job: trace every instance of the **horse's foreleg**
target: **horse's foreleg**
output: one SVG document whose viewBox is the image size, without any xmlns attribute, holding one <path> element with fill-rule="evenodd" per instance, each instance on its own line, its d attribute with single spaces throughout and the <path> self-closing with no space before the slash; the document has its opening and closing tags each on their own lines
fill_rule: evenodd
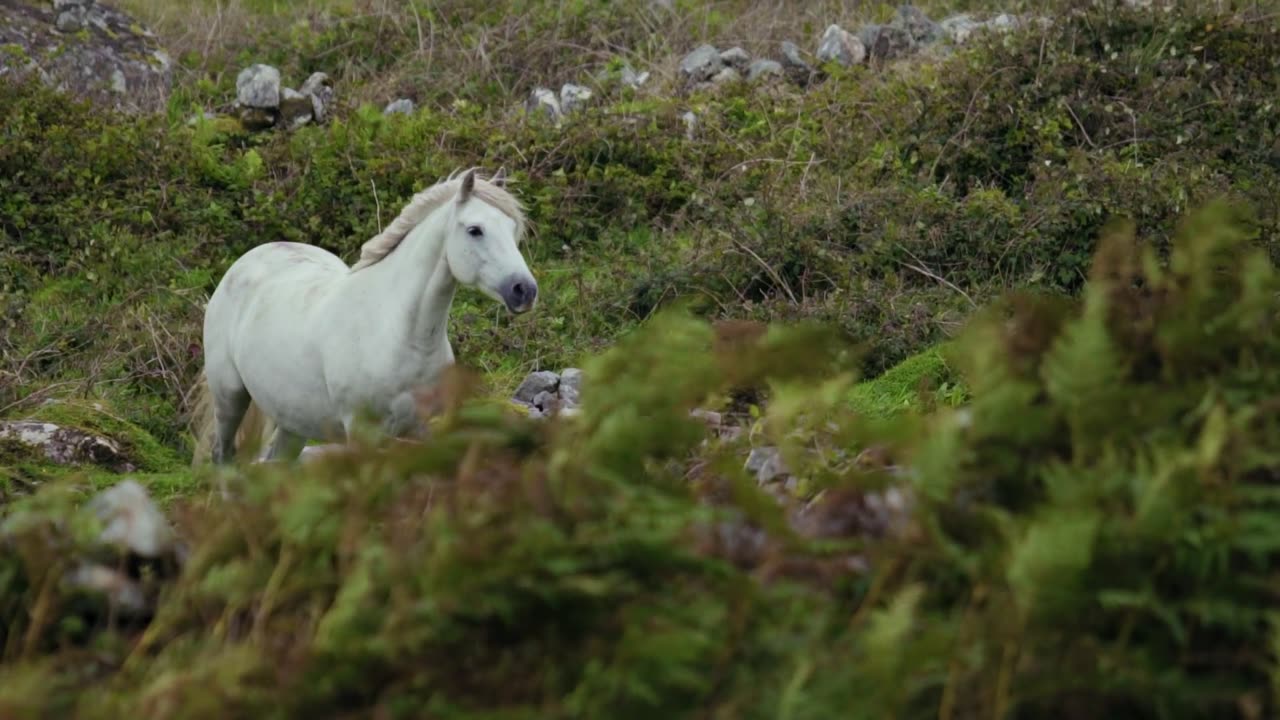
<svg viewBox="0 0 1280 720">
<path fill-rule="evenodd" d="M 236 433 L 248 409 L 251 399 L 246 389 L 242 388 L 233 391 L 215 392 L 214 397 L 214 414 L 215 436 L 212 451 L 212 459 L 215 464 L 223 465 L 233 462 L 235 457 L 235 439 Z"/>
<path fill-rule="evenodd" d="M 261 457 L 261 461 L 273 461 L 277 460 L 292 461 L 300 455 L 305 444 L 306 439 L 277 426 L 265 453 Z"/>
</svg>

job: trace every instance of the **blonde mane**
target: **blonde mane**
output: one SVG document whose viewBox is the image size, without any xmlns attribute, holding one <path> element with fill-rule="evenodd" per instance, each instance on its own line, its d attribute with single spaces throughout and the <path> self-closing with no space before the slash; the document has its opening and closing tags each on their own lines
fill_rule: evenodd
<svg viewBox="0 0 1280 720">
<path fill-rule="evenodd" d="M 373 265 L 389 255 L 419 223 L 446 202 L 454 198 L 462 182 L 462 172 L 455 172 L 446 179 L 414 195 L 395 220 L 377 235 L 363 244 L 359 260 L 351 268 L 352 272 Z M 519 201 L 502 186 L 476 173 L 473 196 L 491 205 L 515 221 L 517 243 L 522 238 L 525 226 L 524 210 Z"/>
</svg>

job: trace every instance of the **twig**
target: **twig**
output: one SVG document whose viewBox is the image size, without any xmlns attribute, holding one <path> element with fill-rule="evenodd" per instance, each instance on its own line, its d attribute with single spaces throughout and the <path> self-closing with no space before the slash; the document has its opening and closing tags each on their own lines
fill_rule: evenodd
<svg viewBox="0 0 1280 720">
<path fill-rule="evenodd" d="M 965 291 L 949 281 L 924 267 L 922 262 L 912 253 L 907 248 L 901 248 L 906 252 L 920 265 L 914 265 L 910 263 L 902 262 L 903 265 L 925 276 L 935 280 L 954 290 L 966 299 L 972 307 L 976 309 L 978 305 Z"/>
</svg>

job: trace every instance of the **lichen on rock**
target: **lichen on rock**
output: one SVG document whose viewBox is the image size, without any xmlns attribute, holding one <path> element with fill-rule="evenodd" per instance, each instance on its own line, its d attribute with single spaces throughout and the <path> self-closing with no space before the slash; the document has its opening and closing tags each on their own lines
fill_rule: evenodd
<svg viewBox="0 0 1280 720">
<path fill-rule="evenodd" d="M 172 63 L 153 35 L 126 14 L 106 5 L 88 0 L 37 4 L 16 0 L 0 0 L 0 74 L 0 78 L 23 79 L 34 76 L 46 84 L 99 105 L 128 112 L 157 112 L 164 109 L 172 82 Z"/>
</svg>

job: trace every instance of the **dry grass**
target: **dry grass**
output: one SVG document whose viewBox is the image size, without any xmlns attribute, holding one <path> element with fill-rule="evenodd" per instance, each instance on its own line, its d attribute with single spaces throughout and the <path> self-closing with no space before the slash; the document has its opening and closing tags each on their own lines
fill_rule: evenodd
<svg viewBox="0 0 1280 720">
<path fill-rule="evenodd" d="M 393 96 L 407 96 L 423 102 L 435 95 L 446 105 L 467 86 L 494 87 L 507 96 L 521 97 L 534 86 L 588 81 L 612 59 L 621 58 L 651 72 L 654 87 L 665 89 L 673 86 L 681 56 L 707 41 L 723 48 L 739 45 L 755 56 L 777 57 L 782 40 L 793 40 L 804 52 L 813 53 L 825 26 L 836 22 L 853 31 L 865 23 L 889 20 L 898 4 L 865 0 L 729 0 L 673 3 L 674 9 L 656 0 L 630 0 L 608 6 L 582 5 L 564 0 L 534 0 L 517 4 L 527 11 L 502 14 L 474 0 L 302 0 L 296 4 L 258 0 L 192 0 L 179 4 L 161 0 L 121 0 L 122 6 L 153 28 L 173 56 L 185 59 L 178 82 L 187 85 L 203 80 L 230 85 L 241 66 L 270 54 L 294 55 L 299 77 L 286 73 L 285 83 L 300 83 L 307 72 L 321 69 L 336 80 L 347 103 L 384 103 Z M 972 8 L 976 2 L 916 2 L 936 19 Z M 1001 3 L 982 2 L 979 11 L 1016 11 L 1022 0 Z M 351 31 L 358 25 L 373 38 Z M 314 48 L 299 47 L 326 38 Z"/>
</svg>

